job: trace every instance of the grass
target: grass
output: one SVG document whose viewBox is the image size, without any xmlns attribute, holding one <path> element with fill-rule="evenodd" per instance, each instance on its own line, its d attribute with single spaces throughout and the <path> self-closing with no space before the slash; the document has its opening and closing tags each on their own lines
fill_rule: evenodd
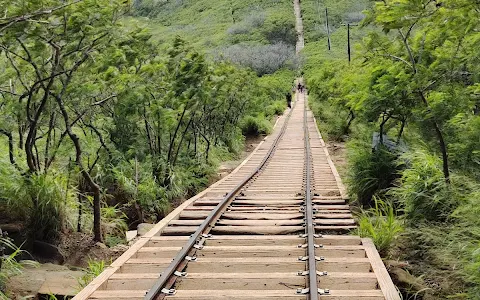
<svg viewBox="0 0 480 300">
<path fill-rule="evenodd" d="M 88 266 L 85 270 L 84 269 L 85 273 L 82 277 L 80 277 L 78 281 L 80 290 L 82 288 L 83 288 L 89 284 L 92 280 L 98 276 L 105 270 L 106 266 L 106 265 L 105 261 L 101 260 L 96 260 L 90 259 L 88 262 Z"/>
<path fill-rule="evenodd" d="M 393 204 L 375 197 L 374 200 L 376 205 L 371 209 L 367 210 L 363 210 L 359 218 L 358 225 L 359 223 L 358 234 L 362 237 L 368 237 L 372 239 L 377 249 L 383 257 L 387 256 L 389 251 L 400 236 L 404 230 L 403 222 L 396 214 Z"/>
</svg>

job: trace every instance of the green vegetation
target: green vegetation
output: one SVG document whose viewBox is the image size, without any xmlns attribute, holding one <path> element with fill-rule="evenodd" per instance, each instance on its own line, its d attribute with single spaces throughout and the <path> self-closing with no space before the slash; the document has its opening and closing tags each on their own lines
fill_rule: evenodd
<svg viewBox="0 0 480 300">
<path fill-rule="evenodd" d="M 480 167 L 479 63 L 478 48 L 480 44 L 480 23 L 478 2 L 465 0 L 427 1 L 399 0 L 375 1 L 355 1 L 349 5 L 341 1 L 323 1 L 319 9 L 324 13 L 324 5 L 330 8 L 332 32 L 332 51 L 327 51 L 323 19 L 312 13 L 318 1 L 302 1 L 307 35 L 305 75 L 309 86 L 311 107 L 320 121 L 320 126 L 330 141 L 347 141 L 349 168 L 347 181 L 351 198 L 366 209 L 360 218 L 360 234 L 370 236 L 385 257 L 409 261 L 412 274 L 423 279 L 425 288 L 421 290 L 402 289 L 406 298 L 416 295 L 425 299 L 480 299 L 478 285 L 480 281 L 478 241 L 480 237 L 478 218 Z M 352 27 L 352 42 L 356 42 L 353 59 L 349 65 L 346 53 L 346 29 L 340 24 L 357 15 L 363 7 L 365 18 L 359 27 Z"/>
<path fill-rule="evenodd" d="M 154 1 L 92 0 L 72 1 L 49 0 L 14 1 L 0 0 L 6 14 L 0 20 L 0 114 L 0 207 L 12 212 L 12 217 L 26 224 L 28 238 L 56 243 L 62 232 L 78 231 L 91 232 L 96 241 L 103 241 L 111 247 L 124 242 L 124 231 L 142 222 L 155 222 L 161 220 L 175 204 L 204 188 L 220 162 L 234 157 L 244 149 L 244 135 L 270 133 L 275 116 L 283 113 L 286 107 L 285 94 L 290 91 L 298 63 L 294 57 L 295 30 L 291 1 L 286 0 L 218 1 Z"/>
<path fill-rule="evenodd" d="M 398 219 L 393 205 L 392 204 L 381 200 L 375 197 L 375 207 L 369 210 L 363 211 L 358 222 L 358 234 L 363 237 L 370 237 L 381 255 L 386 256 L 400 236 L 404 230 L 401 220 Z"/>
<path fill-rule="evenodd" d="M 24 260 L 19 263 L 18 258 L 24 251 L 18 247 L 8 238 L 3 236 L 2 232 L 0 230 L 0 299 L 9 299 L 8 295 L 6 295 L 5 286 L 8 280 L 13 276 L 21 273 L 23 269 L 26 265 L 36 266 L 36 262 Z M 3 253 L 6 252 L 11 253 L 7 255 Z"/>
<path fill-rule="evenodd" d="M 101 260 L 94 260 L 90 259 L 88 262 L 88 266 L 87 267 L 84 271 L 85 271 L 85 275 L 78 279 L 80 288 L 81 289 L 88 285 L 91 281 L 102 273 L 105 269 L 107 265 L 106 265 L 105 261 Z"/>
</svg>

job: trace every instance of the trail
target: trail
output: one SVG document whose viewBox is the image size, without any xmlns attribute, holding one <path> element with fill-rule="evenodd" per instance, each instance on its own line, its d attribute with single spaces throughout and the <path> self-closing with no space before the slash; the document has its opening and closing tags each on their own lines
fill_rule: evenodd
<svg viewBox="0 0 480 300">
<path fill-rule="evenodd" d="M 305 46 L 304 35 L 303 26 L 303 22 L 301 10 L 300 0 L 294 0 L 294 9 L 296 20 L 296 26 L 295 24 L 297 35 L 296 51 L 297 55 L 298 55 L 304 47 Z"/>
</svg>

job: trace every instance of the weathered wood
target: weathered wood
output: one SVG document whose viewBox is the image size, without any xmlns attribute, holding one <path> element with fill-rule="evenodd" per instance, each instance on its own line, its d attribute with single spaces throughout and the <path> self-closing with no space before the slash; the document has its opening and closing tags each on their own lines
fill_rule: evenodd
<svg viewBox="0 0 480 300">
<path fill-rule="evenodd" d="M 245 220 L 251 219 L 249 220 L 281 220 L 300 219 L 304 217 L 305 216 L 301 213 L 287 213 L 279 214 L 270 212 L 266 213 L 239 213 L 227 212 L 222 215 L 223 220 L 224 219 Z"/>
<path fill-rule="evenodd" d="M 266 235 L 277 234 L 279 235 L 284 234 L 291 234 L 298 233 L 304 231 L 304 227 L 300 226 L 215 226 L 212 230 L 212 234 L 268 234 Z"/>
<path fill-rule="evenodd" d="M 372 268 L 377 278 L 379 285 L 385 300 L 400 300 L 401 298 L 386 269 L 371 239 L 363 238 L 362 243 L 365 247 L 367 257 L 368 257 L 371 262 Z"/>
<path fill-rule="evenodd" d="M 259 220 L 256 219 L 252 220 L 221 220 L 216 223 L 216 226 L 222 225 L 241 226 L 301 226 L 304 222 L 304 221 L 300 219 L 286 220 L 282 219 L 268 220 Z"/>
<path fill-rule="evenodd" d="M 293 300 L 305 300 L 307 296 L 295 294 L 295 291 L 289 290 L 245 290 L 241 291 L 231 290 L 179 290 L 176 295 L 172 297 L 172 299 L 179 300 L 191 300 L 189 299 L 205 300 L 230 299 L 234 300 L 261 299 L 271 299 L 280 300 L 284 299 Z"/>
<path fill-rule="evenodd" d="M 305 283 L 305 279 L 293 272 L 291 273 L 189 273 L 187 277 L 181 278 L 177 285 L 177 290 L 201 290 L 206 287 L 214 288 L 217 290 L 288 290 L 294 290 L 298 288 L 303 288 Z"/>
</svg>

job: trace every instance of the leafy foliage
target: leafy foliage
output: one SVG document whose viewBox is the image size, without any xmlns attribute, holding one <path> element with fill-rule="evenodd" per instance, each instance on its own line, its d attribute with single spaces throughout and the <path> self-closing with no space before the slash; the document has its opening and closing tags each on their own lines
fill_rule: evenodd
<svg viewBox="0 0 480 300">
<path fill-rule="evenodd" d="M 183 10 L 175 3 L 135 1 L 132 9 L 130 1 L 89 0 L 68 2 L 55 0 L 39 1 L 3 1 L 6 13 L 0 24 L 0 64 L 5 70 L 0 76 L 0 129 L 3 155 L 0 159 L 0 199 L 7 204 L 32 231 L 32 238 L 54 241 L 62 230 L 92 230 L 97 241 L 105 239 L 111 246 L 123 240 L 123 232 L 129 227 L 145 221 L 158 221 L 169 212 L 173 204 L 195 193 L 206 185 L 220 159 L 230 158 L 239 152 L 244 139 L 241 132 L 246 120 L 258 119 L 253 134 L 268 132 L 273 115 L 282 113 L 284 109 L 280 102 L 291 83 L 293 71 L 284 68 L 293 51 L 281 38 L 272 38 L 273 45 L 257 45 L 258 49 L 277 49 L 281 63 L 274 66 L 271 61 L 264 62 L 258 74 L 271 73 L 260 80 L 253 71 L 224 61 L 211 61 L 201 49 L 173 35 L 167 44 L 153 39 L 154 33 L 134 22 L 125 22 L 127 14 L 145 14 L 145 7 L 160 20 L 174 22 L 172 16 L 180 12 L 202 11 L 208 7 L 225 10 L 207 1 L 197 2 L 185 1 Z M 256 6 L 256 2 L 236 4 L 234 17 L 242 17 L 244 25 L 255 31 L 260 43 L 269 43 L 270 28 L 278 28 L 279 16 L 274 5 L 262 6 L 257 15 L 246 17 Z"/>
<path fill-rule="evenodd" d="M 307 1 L 305 16 L 307 39 L 305 72 L 309 89 L 312 109 L 321 121 L 320 128 L 326 132 L 329 139 L 349 140 L 349 186 L 351 194 L 365 204 L 372 204 L 367 200 L 379 196 L 394 204 L 394 208 L 405 220 L 407 246 L 398 244 L 396 249 L 407 254 L 400 259 L 413 260 L 421 267 L 414 268 L 416 275 L 426 276 L 429 282 L 448 276 L 449 280 L 442 280 L 439 288 L 428 293 L 436 299 L 451 297 L 478 298 L 478 273 L 474 268 L 478 266 L 477 243 L 479 223 L 474 216 L 480 199 L 475 191 L 479 179 L 478 164 L 479 105 L 478 92 L 478 53 L 473 51 L 480 43 L 478 3 L 471 1 L 416 1 L 412 0 L 356 1 L 349 6 L 341 1 L 325 1 L 313 15 L 316 1 Z M 359 7 L 364 8 L 361 27 L 351 27 L 351 40 L 362 43 L 352 47 L 353 59 L 347 66 L 346 55 L 346 28 L 340 26 L 342 22 L 361 19 Z M 332 50 L 326 51 L 326 37 L 322 17 L 324 6 L 328 6 L 330 14 Z M 379 142 L 395 153 L 405 153 L 399 157 L 380 151 L 372 152 L 370 141 L 373 131 L 381 138 Z M 363 226 L 373 232 L 372 220 L 362 218 Z M 378 230 L 388 240 L 389 233 Z"/>
</svg>

